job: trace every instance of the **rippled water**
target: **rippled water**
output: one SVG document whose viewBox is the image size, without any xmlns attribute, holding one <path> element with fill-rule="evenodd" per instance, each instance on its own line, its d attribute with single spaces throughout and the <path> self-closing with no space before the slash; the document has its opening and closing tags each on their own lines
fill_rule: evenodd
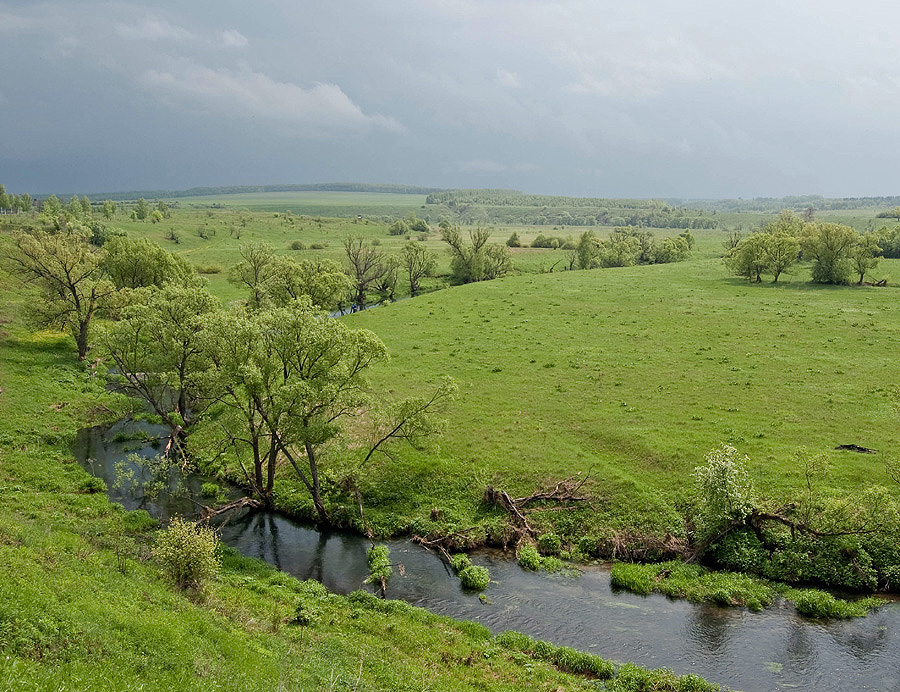
<svg viewBox="0 0 900 692">
<path fill-rule="evenodd" d="M 595 653 L 603 657 L 653 667 L 669 667 L 679 674 L 692 673 L 745 692 L 789 690 L 849 692 L 900 690 L 900 609 L 893 603 L 862 619 L 818 621 L 800 617 L 789 603 L 780 602 L 762 612 L 695 604 L 654 594 L 644 597 L 611 589 L 608 570 L 601 567 L 583 568 L 579 577 L 527 572 L 507 556 L 492 552 L 473 554 L 473 562 L 489 568 L 492 582 L 486 593 L 488 603 L 461 589 L 458 579 L 439 557 L 407 541 L 388 541 L 395 568 L 386 594 L 444 615 L 481 622 L 495 632 L 509 629 Z M 361 536 L 320 531 L 272 513 L 237 515 L 221 526 L 222 540 L 250 557 L 258 557 L 297 577 L 318 579 L 335 592 L 345 593 L 362 588 L 367 573 L 366 552 L 371 543 Z M 122 424 L 107 431 L 83 430 L 74 451 L 84 467 L 107 480 L 111 498 L 129 508 L 142 507 L 159 517 L 193 510 L 194 502 L 165 495 L 150 503 L 133 488 L 118 486 L 114 467 L 127 455 L 111 439 L 130 424 Z M 200 479 L 190 479 L 187 489 L 198 497 Z M 145 456 L 154 454 L 154 447 L 145 444 L 135 452 Z"/>
</svg>

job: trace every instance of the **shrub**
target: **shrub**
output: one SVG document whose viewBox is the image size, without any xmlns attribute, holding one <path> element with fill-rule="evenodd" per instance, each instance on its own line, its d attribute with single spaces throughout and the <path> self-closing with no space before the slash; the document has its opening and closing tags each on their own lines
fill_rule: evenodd
<svg viewBox="0 0 900 692">
<path fill-rule="evenodd" d="M 215 263 L 211 263 L 207 264 L 200 264 L 196 265 L 196 271 L 200 274 L 216 274 L 221 273 L 223 269 L 222 265 Z"/>
<path fill-rule="evenodd" d="M 472 566 L 472 563 L 469 557 L 464 553 L 455 554 L 451 559 L 451 565 L 456 572 L 459 573 L 465 569 Z"/>
<path fill-rule="evenodd" d="M 521 247 L 521 242 L 519 236 L 517 232 L 513 232 L 507 240 L 506 243 L 507 246 L 513 248 L 517 248 Z"/>
<path fill-rule="evenodd" d="M 543 555 L 558 555 L 561 549 L 561 540 L 559 536 L 553 533 L 547 533 L 538 537 L 537 542 L 538 551 Z"/>
<path fill-rule="evenodd" d="M 310 250 L 321 250 L 326 248 L 327 247 L 327 243 L 312 243 L 308 246 Z"/>
<path fill-rule="evenodd" d="M 105 481 L 100 478 L 91 476 L 93 477 L 86 478 L 80 485 L 81 492 L 88 493 L 94 493 L 105 492 L 107 488 Z"/>
<path fill-rule="evenodd" d="M 218 494 L 220 489 L 218 484 L 210 482 L 206 482 L 201 485 L 201 495 L 205 497 L 216 497 Z"/>
<path fill-rule="evenodd" d="M 534 546 L 526 545 L 520 549 L 517 557 L 519 565 L 526 569 L 534 571 L 538 570 L 540 567 L 541 561 L 538 553 Z"/>
<path fill-rule="evenodd" d="M 172 520 L 167 530 L 157 534 L 155 545 L 152 552 L 153 556 L 161 565 L 167 577 L 179 588 L 201 588 L 206 581 L 215 577 L 219 567 L 219 560 L 217 554 L 218 540 L 215 532 L 211 527 L 200 526 L 177 517 Z"/>
<path fill-rule="evenodd" d="M 290 245 L 290 250 L 306 250 L 307 248 L 306 244 L 299 240 L 294 240 Z"/>
<path fill-rule="evenodd" d="M 489 584 L 490 579 L 488 569 L 482 566 L 471 565 L 459 571 L 459 577 L 463 588 L 478 591 L 484 590 Z"/>
</svg>

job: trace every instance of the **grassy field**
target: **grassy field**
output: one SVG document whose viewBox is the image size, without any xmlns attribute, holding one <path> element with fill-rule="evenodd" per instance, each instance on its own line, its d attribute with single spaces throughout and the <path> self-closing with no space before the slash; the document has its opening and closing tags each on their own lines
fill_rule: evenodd
<svg viewBox="0 0 900 692">
<path fill-rule="evenodd" d="M 401 217 L 412 211 L 423 214 L 426 195 L 317 191 L 313 192 L 267 192 L 186 197 L 179 200 L 179 206 L 187 208 L 207 208 L 211 207 L 255 211 L 274 211 L 317 216 L 391 215 Z"/>
<path fill-rule="evenodd" d="M 145 513 L 127 513 L 91 488 L 89 475 L 73 461 L 68 446 L 78 428 L 118 417 L 132 405 L 123 397 L 110 394 L 89 368 L 77 365 L 69 339 L 59 334 L 29 331 L 18 318 L 19 309 L 32 295 L 0 270 L 0 690 L 25 691 L 230 690 L 473 690 L 596 690 L 590 680 L 560 671 L 574 661 L 613 670 L 609 664 L 565 649 L 542 648 L 555 653 L 552 658 L 518 650 L 478 625 L 453 621 L 407 605 L 358 594 L 354 597 L 328 596 L 318 584 L 304 583 L 226 550 L 220 575 L 201 595 L 171 588 L 148 555 L 156 525 Z M 294 622 L 299 606 L 312 620 L 302 625 Z M 0 254 L 7 252 L 6 238 L 0 233 Z"/>
</svg>

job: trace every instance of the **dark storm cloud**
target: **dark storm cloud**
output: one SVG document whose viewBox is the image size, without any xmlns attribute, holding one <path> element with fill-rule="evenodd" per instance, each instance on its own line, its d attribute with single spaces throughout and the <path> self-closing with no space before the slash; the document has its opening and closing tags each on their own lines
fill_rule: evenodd
<svg viewBox="0 0 900 692">
<path fill-rule="evenodd" d="M 89 2 L 0 2 L 0 56 L 6 77 L 0 81 L 0 181 L 15 191 L 91 191 L 200 185 L 341 180 L 403 182 L 450 187 L 497 186 L 556 193 L 643 196 L 746 196 L 811 192 L 833 195 L 897 193 L 893 157 L 900 140 L 900 56 L 888 33 L 900 12 L 885 4 L 664 2 L 623 3 L 503 1 L 264 3 Z"/>
</svg>

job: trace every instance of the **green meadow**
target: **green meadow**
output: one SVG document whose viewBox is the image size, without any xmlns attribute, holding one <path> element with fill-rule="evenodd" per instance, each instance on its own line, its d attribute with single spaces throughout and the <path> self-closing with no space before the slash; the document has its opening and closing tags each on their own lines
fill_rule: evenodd
<svg viewBox="0 0 900 692">
<path fill-rule="evenodd" d="M 145 512 L 125 512 L 107 499 L 72 457 L 69 447 L 79 427 L 113 421 L 134 406 L 122 396 L 109 393 L 91 367 L 77 364 L 69 338 L 52 332 L 35 332 L 21 321 L 21 307 L 36 297 L 0 269 L 0 689 L 18 692 L 221 690 L 392 690 L 414 692 L 425 689 L 482 690 L 593 690 L 597 670 L 607 678 L 618 671 L 612 663 L 568 649 L 544 644 L 540 654 L 522 650 L 478 624 L 454 621 L 402 603 L 359 593 L 346 597 L 327 594 L 321 584 L 300 581 L 230 550 L 222 550 L 220 574 L 201 592 L 174 589 L 149 555 L 158 525 Z M 678 688 L 671 673 L 647 673 L 670 681 L 664 689 L 712 689 L 690 677 Z M 615 689 L 637 690 L 634 675 Z M 7 238 L 0 232 L 0 252 L 7 253 Z"/>
</svg>

